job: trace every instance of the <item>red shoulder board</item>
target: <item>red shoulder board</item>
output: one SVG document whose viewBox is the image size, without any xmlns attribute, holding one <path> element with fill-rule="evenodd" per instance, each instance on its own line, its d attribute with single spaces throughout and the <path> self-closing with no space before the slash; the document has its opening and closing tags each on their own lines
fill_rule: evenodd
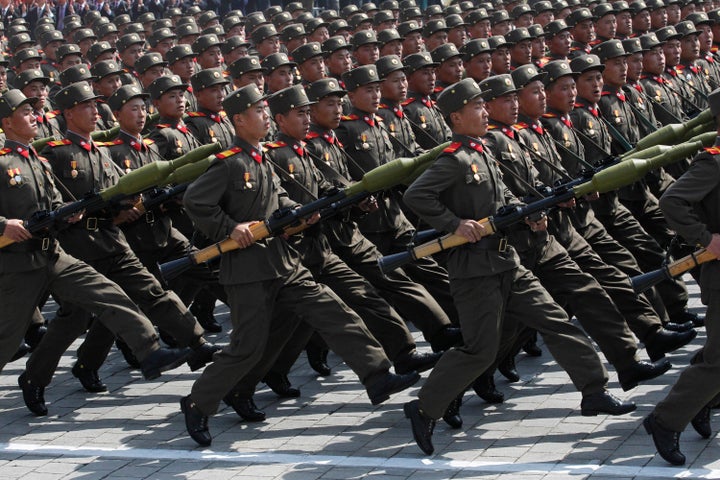
<svg viewBox="0 0 720 480">
<path fill-rule="evenodd" d="M 374 115 L 375 121 L 378 122 L 384 122 L 384 120 L 381 116 L 377 115 Z"/>
<path fill-rule="evenodd" d="M 406 106 L 414 102 L 415 100 L 416 99 L 412 97 L 405 100 L 405 101 L 401 103 L 402 106 Z"/>
<path fill-rule="evenodd" d="M 320 136 L 320 134 L 316 132 L 312 132 L 312 131 L 306 135 L 306 139 L 310 139 L 319 138 Z"/>
<path fill-rule="evenodd" d="M 342 121 L 347 121 L 358 120 L 359 118 L 357 115 L 353 114 L 349 115 L 343 115 L 341 118 Z"/>
<path fill-rule="evenodd" d="M 557 115 L 553 113 L 546 113 L 541 116 L 544 118 L 557 118 Z"/>
<path fill-rule="evenodd" d="M 242 151 L 242 149 L 241 148 L 236 146 L 227 150 L 222 152 L 215 155 L 215 158 L 220 159 L 224 159 L 232 156 Z"/>
<path fill-rule="evenodd" d="M 529 126 L 527 123 L 523 122 L 519 122 L 514 125 L 515 128 L 519 130 L 525 129 L 529 127 Z"/>
<path fill-rule="evenodd" d="M 160 129 L 162 129 L 170 127 L 170 125 L 168 124 L 157 124 L 156 123 L 155 128 Z"/>
<path fill-rule="evenodd" d="M 274 142 L 267 142 L 263 145 L 268 149 L 273 149 L 283 147 L 288 145 L 283 141 L 276 141 Z"/>
<path fill-rule="evenodd" d="M 720 154 L 720 147 L 716 147 L 718 146 L 714 147 L 704 148 L 705 149 L 703 150 L 712 155 L 716 155 Z"/>
<path fill-rule="evenodd" d="M 50 146 L 55 147 L 72 144 L 72 141 L 68 139 L 63 139 L 61 140 L 51 141 L 46 144 Z"/>
<path fill-rule="evenodd" d="M 96 146 L 109 147 L 115 145 L 121 145 L 125 142 L 121 139 L 116 139 L 111 141 L 103 142 L 94 142 Z"/>
<path fill-rule="evenodd" d="M 453 142 L 447 147 L 442 151 L 445 153 L 453 153 L 457 151 L 460 147 L 463 144 L 460 142 Z"/>
<path fill-rule="evenodd" d="M 488 124 L 488 125 L 487 129 L 489 130 L 493 130 L 498 128 L 498 126 L 493 124 Z"/>
<path fill-rule="evenodd" d="M 191 117 L 205 117 L 206 115 L 205 113 L 201 112 L 188 112 L 187 115 Z"/>
<path fill-rule="evenodd" d="M 143 138 L 143 143 L 146 145 L 151 145 L 155 143 L 154 140 L 147 138 Z"/>
<path fill-rule="evenodd" d="M 54 111 L 47 112 L 45 115 L 47 119 L 51 119 L 56 117 L 60 112 L 59 110 L 52 110 Z"/>
<path fill-rule="evenodd" d="M 0 155 L 5 155 L 13 151 L 11 148 L 4 148 L 0 150 Z"/>
<path fill-rule="evenodd" d="M 378 106 L 379 109 L 389 109 L 389 106 L 383 103 L 380 103 Z"/>
</svg>

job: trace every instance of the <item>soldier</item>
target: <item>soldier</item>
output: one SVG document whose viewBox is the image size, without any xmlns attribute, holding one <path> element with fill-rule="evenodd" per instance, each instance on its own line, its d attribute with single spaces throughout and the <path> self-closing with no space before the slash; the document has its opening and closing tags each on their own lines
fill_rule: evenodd
<svg viewBox="0 0 720 480">
<path fill-rule="evenodd" d="M 602 72 L 605 68 L 595 55 L 576 57 L 571 64 L 573 71 L 582 74 L 578 77 L 576 103 L 571 115 L 571 127 L 580 132 L 578 136 L 584 147 L 584 160 L 581 168 L 578 164 L 567 169 L 573 174 L 589 165 L 598 165 L 606 159 L 612 141 L 605 122 L 600 114 L 599 102 L 602 97 L 603 79 Z M 595 217 L 602 223 L 609 234 L 632 253 L 641 269 L 650 270 L 662 263 L 664 252 L 654 239 L 647 234 L 625 206 L 619 203 L 617 192 L 602 193 L 592 206 Z M 672 321 L 681 324 L 691 319 L 684 307 L 687 301 L 687 295 L 682 287 L 672 281 L 657 285 Z M 652 302 L 657 312 L 663 317 L 662 307 L 656 302 Z M 633 266 L 616 261 L 614 263 L 624 270 Z M 586 238 L 600 254 L 599 246 L 583 233 Z M 570 163 L 576 163 L 569 158 Z"/>
<path fill-rule="evenodd" d="M 121 63 L 119 63 L 125 74 L 121 75 L 123 85 L 134 85 L 142 89 L 142 85 L 135 70 L 135 64 L 139 58 L 143 55 L 144 40 L 136 33 L 131 33 L 120 37 L 117 42 L 116 45 Z"/>
<path fill-rule="evenodd" d="M 405 100 L 407 95 L 407 79 L 405 75 L 406 68 L 398 56 L 391 55 L 379 59 L 376 66 L 380 79 L 384 80 L 381 84 L 381 96 L 379 108 L 377 114 L 381 117 L 386 128 L 393 141 L 393 147 L 397 156 L 407 156 L 411 157 L 420 154 L 423 150 L 417 143 L 410 123 L 406 120 L 402 104 Z"/>
<path fill-rule="evenodd" d="M 534 13 L 533 23 L 541 25 L 543 27 L 555 19 L 553 6 L 551 2 L 546 0 L 542 0 L 535 3 L 533 7 Z"/>
<path fill-rule="evenodd" d="M 687 82 L 679 74 L 677 67 L 680 63 L 682 50 L 681 41 L 682 35 L 676 31 L 672 25 L 656 31 L 657 38 L 662 42 L 662 47 L 664 54 L 665 66 L 665 70 L 661 75 L 668 81 L 667 86 L 674 91 L 681 101 L 683 109 L 689 117 L 695 116 L 702 110 L 700 106 L 694 103 L 694 94 L 691 90 Z"/>
<path fill-rule="evenodd" d="M 115 224 L 137 216 L 137 212 L 126 210 L 117 215 L 108 210 L 87 213 L 91 216 L 61 232 L 59 239 L 69 254 L 86 261 L 97 270 L 117 282 L 140 307 L 159 327 L 172 334 L 181 346 L 189 346 L 194 350 L 188 361 L 192 369 L 200 368 L 210 361 L 215 348 L 202 337 L 202 329 L 175 294 L 164 290 L 160 284 L 142 265 L 126 243 L 122 234 Z M 68 138 L 51 143 L 42 151 L 56 171 L 66 191 L 63 195 L 68 202 L 87 193 L 114 185 L 119 177 L 106 153 L 99 150 L 89 137 L 95 126 L 97 111 L 94 101 L 96 96 L 87 82 L 79 82 L 61 90 L 58 101 L 68 125 Z M 26 377 L 32 384 L 44 387 L 49 384 L 61 356 L 74 340 L 85 331 L 90 321 L 89 315 L 77 303 L 63 303 L 55 321 L 49 327 L 45 342 L 38 347 L 27 363 Z M 72 371 L 88 391 L 94 392 L 106 390 L 97 373 L 113 342 L 114 334 L 100 322 L 93 322 L 87 337 L 78 353 L 78 362 Z"/>
<path fill-rule="evenodd" d="M 665 57 L 663 47 L 665 41 L 660 41 L 654 32 L 640 37 L 641 44 L 643 49 L 643 70 L 640 80 L 646 98 L 652 106 L 655 116 L 662 125 L 681 122 L 687 118 L 674 85 L 675 80 L 666 78 L 663 74 L 665 70 Z M 673 174 L 673 166 L 668 166 L 667 171 Z M 677 171 L 677 176 L 682 173 Z"/>
<path fill-rule="evenodd" d="M 283 44 L 288 52 L 291 52 L 300 46 L 308 42 L 305 30 L 302 24 L 292 24 L 283 28 L 280 33 L 280 37 Z"/>
<path fill-rule="evenodd" d="M 630 3 L 630 6 L 632 18 L 632 32 L 633 36 L 640 36 L 649 33 L 651 28 L 651 18 L 649 9 L 643 0 L 637 0 Z"/>
<path fill-rule="evenodd" d="M 225 65 L 230 65 L 238 59 L 249 56 L 249 51 L 250 43 L 245 40 L 244 37 L 234 36 L 229 38 L 221 45 L 221 49 Z"/>
<path fill-rule="evenodd" d="M 205 69 L 192 76 L 191 82 L 199 105 L 199 110 L 194 112 L 188 112 L 188 120 L 187 125 L 190 131 L 200 144 L 219 143 L 225 149 L 229 148 L 235 135 L 232 123 L 222 107 L 225 96 L 225 86 L 229 83 L 222 74 L 221 69 Z"/>
<path fill-rule="evenodd" d="M 3 236 L 16 243 L 3 248 L 3 303 L 9 313 L 2 325 L 0 370 L 4 367 L 24 335 L 35 307 L 48 288 L 57 300 L 72 301 L 97 315 L 98 320 L 130 343 L 141 362 L 144 376 L 149 379 L 158 377 L 161 372 L 179 366 L 187 355 L 187 351 L 160 349 L 153 327 L 118 286 L 101 275 L 86 264 L 66 254 L 53 236 L 36 236 L 24 228 L 23 223 L 37 211 L 57 209 L 62 204 L 61 195 L 55 187 L 49 164 L 41 160 L 30 144 L 36 133 L 36 124 L 31 105 L 34 99 L 27 99 L 18 89 L 4 93 L 0 101 L 0 114 L 7 139 L 0 160 L 4 168 L 15 175 L 2 185 L 3 194 L 0 209 Z M 18 378 L 25 403 L 38 417 L 47 414 L 44 397 L 44 386 L 33 382 L 25 373 Z M 68 220 L 74 223 L 81 221 L 81 215 L 75 215 Z M 19 188 L 30 185 L 34 188 Z"/>
<path fill-rule="evenodd" d="M 359 66 L 374 64 L 379 57 L 379 43 L 375 34 L 372 30 L 362 30 L 354 34 L 351 40 L 350 44 L 352 48 L 352 56 L 355 64 Z"/>
<path fill-rule="evenodd" d="M 111 158 L 123 172 L 128 173 L 161 158 L 153 141 L 140 136 L 145 126 L 147 110 L 145 105 L 149 96 L 130 84 L 119 88 L 108 100 L 108 104 L 119 120 L 120 131 L 116 139 L 101 145 L 108 148 Z M 174 227 L 164 208 L 158 208 L 147 212 L 134 221 L 128 221 L 120 225 L 131 248 L 143 264 L 160 280 L 157 264 L 183 257 L 191 248 L 189 240 Z M 189 306 L 202 286 L 212 287 L 212 292 L 223 301 L 226 301 L 225 293 L 217 284 L 217 277 L 215 272 L 203 265 L 198 265 L 186 272 L 180 277 L 170 282 L 170 288 L 176 292 L 185 305 Z M 196 314 L 195 309 L 191 309 L 205 331 L 217 333 L 222 327 L 210 316 Z"/>
<path fill-rule="evenodd" d="M 148 43 L 150 47 L 149 51 L 159 53 L 164 58 L 166 58 L 167 52 L 174 46 L 178 36 L 169 28 L 158 28 L 148 37 Z"/>
<path fill-rule="evenodd" d="M 532 38 L 527 28 L 521 27 L 510 32 L 506 37 L 507 41 L 511 43 L 510 49 L 511 71 L 520 66 L 531 63 L 532 59 Z"/>
<path fill-rule="evenodd" d="M 165 68 L 168 64 L 158 52 L 150 52 L 142 55 L 135 63 L 135 71 L 140 81 L 143 90 L 147 91 L 148 88 L 153 81 L 163 76 L 165 76 L 166 72 Z M 153 109 L 149 109 L 149 113 L 154 113 Z"/>
<path fill-rule="evenodd" d="M 573 39 L 571 46 L 571 52 L 590 53 L 591 45 L 596 39 L 595 27 L 593 13 L 587 8 L 579 8 L 571 13 L 565 20 L 567 24 L 571 28 L 570 32 Z"/>
<path fill-rule="evenodd" d="M 411 20 L 402 23 L 398 25 L 398 32 L 402 39 L 402 44 L 403 58 L 408 55 L 416 53 L 422 53 L 424 45 L 424 40 L 422 36 L 422 26 L 417 21 Z"/>
<path fill-rule="evenodd" d="M 293 61 L 297 63 L 298 70 L 302 80 L 302 84 L 306 86 L 313 82 L 326 76 L 325 70 L 324 55 L 320 43 L 316 42 L 310 42 L 295 49 L 291 54 Z"/>
<path fill-rule="evenodd" d="M 184 93 L 186 100 L 186 107 L 187 111 L 193 111 L 197 110 L 197 103 L 190 84 L 190 80 L 195 71 L 195 55 L 190 45 L 176 45 L 169 50 L 165 57 L 168 63 L 168 67 L 172 74 L 179 76 L 182 82 L 188 85 L 188 89 Z"/>
<path fill-rule="evenodd" d="M 431 20 L 424 23 L 422 34 L 424 40 L 426 51 L 430 52 L 436 48 L 448 42 L 448 29 L 444 20 L 439 19 L 437 20 Z"/>
<path fill-rule="evenodd" d="M 620 0 L 612 4 L 616 11 L 616 38 L 623 40 L 629 38 L 632 34 L 632 21 L 633 13 L 627 1 L 623 0 Z"/>
<path fill-rule="evenodd" d="M 680 42 L 681 44 L 680 61 L 676 67 L 679 79 L 687 84 L 693 103 L 702 109 L 707 108 L 707 96 L 711 90 L 708 72 L 702 69 L 698 61 L 700 57 L 699 31 L 695 27 L 692 21 L 688 20 L 678 23 L 675 27 L 677 32 L 682 35 Z"/>
<path fill-rule="evenodd" d="M 117 121 L 112 110 L 107 104 L 107 100 L 116 90 L 122 86 L 122 82 L 121 78 L 122 70 L 117 63 L 111 60 L 104 60 L 93 65 L 90 70 L 93 77 L 93 85 L 94 91 L 100 96 L 97 100 L 98 104 L 98 109 L 101 119 L 99 128 L 103 130 L 109 129 L 115 126 Z"/>
<path fill-rule="evenodd" d="M 548 56 L 540 60 L 540 67 L 553 60 L 567 60 L 571 52 L 572 40 L 572 36 L 570 32 L 570 28 L 564 20 L 554 20 L 544 27 L 545 35 L 545 40 L 548 52 Z"/>
<path fill-rule="evenodd" d="M 87 53 L 87 58 L 91 66 L 101 61 L 111 60 L 115 62 L 117 50 L 110 43 L 106 41 L 102 41 L 94 44 L 90 47 Z"/>
<path fill-rule="evenodd" d="M 38 138 L 52 137 L 60 140 L 63 136 L 60 125 L 54 113 L 46 113 L 46 107 L 48 107 L 48 89 L 47 87 L 50 82 L 50 78 L 44 75 L 42 71 L 38 69 L 36 70 L 27 70 L 19 74 L 14 81 L 14 86 L 29 98 L 36 98 L 37 100 L 33 105 L 33 111 L 36 117 L 36 121 L 38 129 Z"/>
<path fill-rule="evenodd" d="M 491 75 L 505 74 L 511 71 L 510 47 L 513 45 L 503 36 L 493 36 L 488 39 L 488 43 L 492 51 L 491 54 Z"/>
<path fill-rule="evenodd" d="M 463 54 L 463 64 L 467 76 L 479 82 L 490 76 L 492 66 L 491 59 L 492 50 L 489 45 L 487 39 L 473 39 L 466 44 L 461 51 Z"/>
<path fill-rule="evenodd" d="M 442 110 L 452 126 L 454 143 L 408 189 L 405 195 L 407 204 L 438 231 L 453 232 L 466 238 L 470 244 L 449 251 L 448 260 L 453 296 L 459 312 L 464 341 L 463 346 L 447 350 L 419 392 L 419 399 L 405 404 L 405 413 L 410 419 L 414 438 L 419 447 L 428 455 L 433 453 L 432 436 L 435 420 L 443 416 L 449 404 L 496 359 L 503 322 L 517 321 L 521 317 L 546 334 L 545 341 L 558 362 L 571 374 L 577 388 L 583 393 L 582 410 L 585 415 L 603 413 L 622 414 L 636 409 L 634 404 L 621 402 L 606 391 L 607 376 L 603 366 L 592 347 L 538 282 L 519 262 L 516 252 L 511 246 L 497 248 L 505 244 L 498 235 L 481 238 L 483 227 L 474 220 L 492 215 L 502 206 L 518 202 L 503 184 L 496 167 L 484 150 L 480 139 L 486 132 L 488 121 L 480 88 L 472 79 L 466 79 L 446 90 L 438 99 Z"/>
<path fill-rule="evenodd" d="M 698 38 L 699 42 L 700 56 L 698 62 L 706 76 L 710 87 L 715 88 L 720 85 L 720 64 L 717 57 L 712 52 L 714 38 L 712 26 L 715 22 L 709 18 L 705 12 L 696 12 L 689 15 L 686 19 L 693 22 L 699 33 Z"/>
<path fill-rule="evenodd" d="M 616 37 L 617 23 L 616 17 L 617 11 L 613 5 L 609 3 L 603 3 L 597 5 L 592 11 L 594 19 L 594 23 L 596 38 L 590 45 L 593 46 Z"/>
<path fill-rule="evenodd" d="M 712 261 L 702 265 L 699 283 L 701 288 L 701 301 L 708 306 L 706 320 L 708 327 L 706 342 L 701 355 L 684 370 L 667 395 L 643 422 L 647 433 L 652 435 L 657 450 L 664 459 L 674 465 L 683 465 L 686 460 L 679 447 L 679 438 L 689 422 L 704 439 L 713 435 L 710 422 L 711 408 L 716 404 L 720 388 L 718 384 L 716 350 L 717 332 L 714 328 L 718 320 L 718 302 L 720 298 L 717 294 L 718 262 Z M 704 246 L 712 255 L 720 258 L 720 226 L 718 222 L 718 188 L 720 151 L 717 139 L 714 147 L 707 148 L 694 158 L 688 171 L 671 186 L 660 200 L 660 206 L 670 225 L 691 244 Z M 720 90 L 715 90 L 709 97 L 710 108 L 717 126 L 720 113 Z"/>
<path fill-rule="evenodd" d="M 269 55 L 280 52 L 280 38 L 278 33 L 273 24 L 261 25 L 251 33 L 251 37 L 260 58 L 263 59 Z"/>
<path fill-rule="evenodd" d="M 433 61 L 429 53 L 426 52 L 407 56 L 403 61 L 406 68 L 408 83 L 408 98 L 402 104 L 408 120 L 411 124 L 418 143 L 423 149 L 430 149 L 448 140 L 450 131 L 430 96 L 433 92 L 436 80 L 435 69 L 438 64 Z"/>
<path fill-rule="evenodd" d="M 41 68 L 47 77 L 48 76 L 53 82 L 59 74 L 59 66 L 56 54 L 57 50 L 64 42 L 62 35 L 62 33 L 56 30 L 52 30 L 42 34 L 40 43 L 43 50 L 43 58 L 41 61 Z"/>
<path fill-rule="evenodd" d="M 220 47 L 222 43 L 216 34 L 209 34 L 200 36 L 193 42 L 192 46 L 193 50 L 196 55 L 196 60 L 200 69 L 213 68 L 221 68 L 223 65 L 223 59 Z"/>
<path fill-rule="evenodd" d="M 261 152 L 259 144 L 269 126 L 263 95 L 254 85 L 234 91 L 223 103 L 234 124 L 237 135 L 234 146 L 219 157 L 206 172 L 191 185 L 185 196 L 186 207 L 193 220 L 203 233 L 213 240 L 225 239 L 228 234 L 238 243 L 240 248 L 227 254 L 221 265 L 221 282 L 228 292 L 233 326 L 230 345 L 218 353 L 214 363 L 194 383 L 191 394 L 180 401 L 188 433 L 199 445 L 208 446 L 212 440 L 208 427 L 208 416 L 215 413 L 221 400 L 226 397 L 236 383 L 253 368 L 262 355 L 270 339 L 292 327 L 292 322 L 301 312 L 306 321 L 323 335 L 334 350 L 345 359 L 366 387 L 371 401 L 376 404 L 386 400 L 391 394 L 409 387 L 419 379 L 418 373 L 395 375 L 388 372 L 390 365 L 379 344 L 372 338 L 360 319 L 327 288 L 314 282 L 309 271 L 302 266 L 295 252 L 282 237 L 274 237 L 256 242 L 249 228 L 250 223 L 270 216 L 278 208 L 292 208 L 297 204 L 290 200 Z M 309 222 L 319 220 L 316 214 Z"/>
<path fill-rule="evenodd" d="M 396 55 L 402 58 L 403 52 L 402 38 L 395 28 L 390 28 L 378 33 L 377 37 L 380 44 L 379 56 L 381 57 L 389 55 Z"/>
<path fill-rule="evenodd" d="M 188 87 L 177 75 L 163 76 L 157 79 L 149 85 L 148 92 L 152 101 L 160 116 L 158 123 L 150 133 L 148 138 L 152 139 L 158 147 L 161 157 L 169 160 L 180 156 L 201 145 L 199 141 L 192 134 L 183 120 L 186 111 L 186 102 L 184 94 Z"/>
<path fill-rule="evenodd" d="M 450 43 L 446 43 L 438 47 L 431 52 L 431 57 L 434 63 L 438 64 L 436 71 L 436 81 L 432 96 L 433 100 L 436 99 L 437 95 L 446 87 L 459 81 L 463 78 L 464 70 L 462 55 L 454 44 Z"/>
</svg>

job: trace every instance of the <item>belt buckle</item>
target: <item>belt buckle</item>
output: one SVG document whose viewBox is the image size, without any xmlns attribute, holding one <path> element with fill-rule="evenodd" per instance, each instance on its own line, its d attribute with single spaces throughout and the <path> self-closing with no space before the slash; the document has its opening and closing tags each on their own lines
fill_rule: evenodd
<svg viewBox="0 0 720 480">
<path fill-rule="evenodd" d="M 98 228 L 98 218 L 96 217 L 88 217 L 86 220 L 86 229 L 92 231 L 96 231 Z"/>
<path fill-rule="evenodd" d="M 155 222 L 154 213 L 153 211 L 148 211 L 150 212 L 146 212 L 145 217 L 146 223 L 151 224 Z"/>
<path fill-rule="evenodd" d="M 508 244 L 507 237 L 503 237 L 499 239 L 498 252 L 504 253 L 505 252 L 506 252 Z"/>
<path fill-rule="evenodd" d="M 45 252 L 49 250 L 50 244 L 50 237 L 44 237 L 42 240 L 42 251 Z"/>
</svg>

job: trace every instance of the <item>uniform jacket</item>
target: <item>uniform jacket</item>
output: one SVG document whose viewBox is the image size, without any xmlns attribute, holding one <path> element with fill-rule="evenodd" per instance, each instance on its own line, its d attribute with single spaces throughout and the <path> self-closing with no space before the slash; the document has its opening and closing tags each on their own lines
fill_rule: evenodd
<svg viewBox="0 0 720 480">
<path fill-rule="evenodd" d="M 235 136 L 235 128 L 225 112 L 226 111 L 214 112 L 201 108 L 197 111 L 192 111 L 188 112 L 187 125 L 190 131 L 201 144 L 220 143 L 223 149 L 229 148 Z"/>
<path fill-rule="evenodd" d="M 407 99 L 402 104 L 405 113 L 410 122 L 416 137 L 417 143 L 423 148 L 427 150 L 447 141 L 451 137 L 451 132 L 435 103 L 429 96 L 423 96 L 415 92 L 409 91 Z"/>
<path fill-rule="evenodd" d="M 154 141 L 162 158 L 168 160 L 176 158 L 202 145 L 194 136 L 189 128 L 184 122 L 174 119 L 160 118 L 159 122 L 147 137 Z"/>
<path fill-rule="evenodd" d="M 397 139 L 399 141 L 391 141 L 397 157 L 402 157 L 415 156 L 420 154 L 423 150 L 416 141 L 415 135 L 409 122 L 407 121 L 403 107 L 398 103 L 382 98 L 377 114 L 383 119 L 385 128 L 389 131 L 389 135 Z"/>
</svg>

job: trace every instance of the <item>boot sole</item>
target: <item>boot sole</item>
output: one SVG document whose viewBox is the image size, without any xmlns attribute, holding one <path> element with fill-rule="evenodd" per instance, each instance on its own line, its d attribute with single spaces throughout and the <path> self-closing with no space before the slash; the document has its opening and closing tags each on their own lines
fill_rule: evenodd
<svg viewBox="0 0 720 480">
<path fill-rule="evenodd" d="M 382 403 L 389 399 L 391 395 L 402 391 L 412 386 L 420 380 L 420 375 L 416 373 L 406 381 L 399 384 L 390 390 L 379 395 L 372 397 L 371 400 L 372 405 L 377 405 Z"/>
<path fill-rule="evenodd" d="M 174 369 L 187 362 L 187 358 L 192 354 L 189 351 L 188 353 L 179 357 L 174 361 L 170 363 L 151 370 L 145 371 L 143 369 L 143 376 L 145 380 L 153 380 L 160 377 L 162 373 Z"/>
</svg>

